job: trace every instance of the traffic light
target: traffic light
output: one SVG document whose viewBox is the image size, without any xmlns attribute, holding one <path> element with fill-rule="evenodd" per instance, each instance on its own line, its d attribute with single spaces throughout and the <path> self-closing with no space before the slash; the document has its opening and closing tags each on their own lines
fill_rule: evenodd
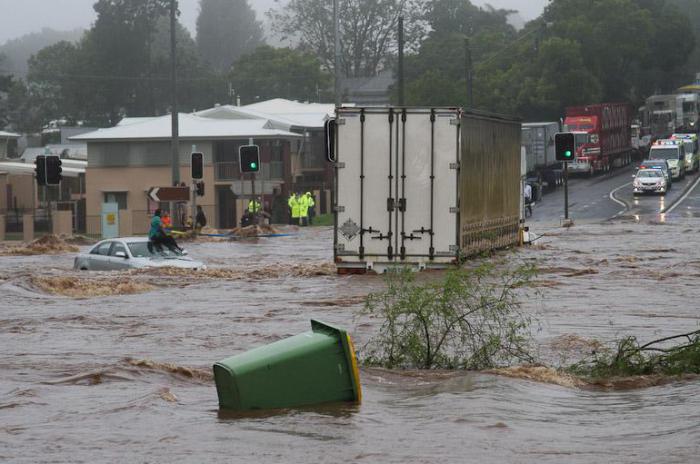
<svg viewBox="0 0 700 464">
<path fill-rule="evenodd" d="M 191 155 L 191 178 L 194 180 L 198 180 L 203 178 L 203 154 L 199 152 L 192 152 Z"/>
<path fill-rule="evenodd" d="M 205 185 L 203 181 L 198 181 L 200 182 L 196 182 L 195 187 L 196 185 L 196 195 L 199 196 L 204 196 L 205 192 Z"/>
<path fill-rule="evenodd" d="M 259 147 L 256 145 L 249 145 L 245 146 L 241 146 L 239 149 L 239 159 L 241 172 L 245 173 L 248 172 L 257 172 L 260 170 L 260 166 Z"/>
<path fill-rule="evenodd" d="M 46 166 L 46 185 L 59 185 L 62 179 L 62 167 L 61 169 L 62 162 L 59 156 L 51 155 L 45 156 Z"/>
<path fill-rule="evenodd" d="M 329 119 L 324 123 L 325 129 L 324 133 L 325 143 L 325 151 L 327 160 L 331 162 L 336 162 L 335 145 L 335 141 L 337 128 L 335 119 Z"/>
<path fill-rule="evenodd" d="M 46 156 L 42 155 L 38 155 L 35 160 L 35 170 L 37 185 L 40 186 L 46 186 Z"/>
<path fill-rule="evenodd" d="M 555 134 L 555 159 L 558 161 L 570 162 L 575 160 L 575 138 L 573 133 L 567 132 L 565 133 L 559 133 Z"/>
</svg>

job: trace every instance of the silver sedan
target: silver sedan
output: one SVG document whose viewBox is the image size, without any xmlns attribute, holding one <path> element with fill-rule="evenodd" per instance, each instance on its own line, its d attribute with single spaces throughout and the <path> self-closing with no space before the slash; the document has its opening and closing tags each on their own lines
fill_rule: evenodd
<svg viewBox="0 0 700 464">
<path fill-rule="evenodd" d="M 206 265 L 181 254 L 173 252 L 164 248 L 163 251 L 149 250 L 147 237 L 128 237 L 104 240 L 93 246 L 88 252 L 79 254 L 74 261 L 74 270 L 95 270 L 100 271 L 134 269 L 154 267 L 173 267 L 196 270 L 201 269 L 206 269 Z"/>
</svg>

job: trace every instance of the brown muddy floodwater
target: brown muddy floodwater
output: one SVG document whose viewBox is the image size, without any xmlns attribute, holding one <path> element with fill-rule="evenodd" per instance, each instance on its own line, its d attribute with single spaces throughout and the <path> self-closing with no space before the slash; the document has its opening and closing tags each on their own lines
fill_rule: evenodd
<svg viewBox="0 0 700 464">
<path fill-rule="evenodd" d="M 153 273 L 73 273 L 72 255 L 0 256 L 0 462 L 306 463 L 317 462 L 420 463 L 451 462 L 506 463 L 697 462 L 700 449 L 700 381 L 676 381 L 649 388 L 620 391 L 592 390 L 483 373 L 397 372 L 363 368 L 361 373 L 365 400 L 361 406 L 332 405 L 316 408 L 237 417 L 219 413 L 210 367 L 217 360 L 309 329 L 310 317 L 349 328 L 359 346 L 375 331 L 379 321 L 358 317 L 364 294 L 381 287 L 381 277 L 339 277 L 328 272 L 332 243 L 329 229 L 312 229 L 293 237 L 244 242 L 187 244 L 191 255 L 223 270 L 199 277 Z M 503 254 L 513 260 L 535 260 L 543 271 L 537 278 L 543 297 L 527 301 L 525 307 L 539 319 L 535 334 L 543 362 L 557 366 L 628 333 L 643 340 L 697 329 L 700 312 L 700 220 L 680 220 L 667 224 L 624 222 L 559 229 L 532 228 L 549 234 L 524 251 Z M 109 286 L 112 281 L 135 291 L 90 297 L 94 289 Z M 71 293 L 51 292 L 51 285 L 69 285 L 60 278 L 82 277 Z M 257 269 L 250 277 L 244 272 L 248 265 Z"/>
</svg>

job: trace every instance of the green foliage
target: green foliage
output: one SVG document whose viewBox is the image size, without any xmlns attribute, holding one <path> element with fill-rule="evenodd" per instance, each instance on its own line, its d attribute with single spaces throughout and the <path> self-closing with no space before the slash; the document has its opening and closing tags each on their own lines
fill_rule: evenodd
<svg viewBox="0 0 700 464">
<path fill-rule="evenodd" d="M 332 226 L 334 223 L 334 215 L 329 213 L 327 214 L 322 214 L 315 217 L 313 221 L 313 226 Z"/>
<path fill-rule="evenodd" d="M 317 101 L 320 95 L 328 95 L 327 91 L 331 83 L 331 78 L 330 74 L 322 70 L 318 59 L 311 54 L 287 48 L 274 48 L 270 46 L 260 46 L 252 53 L 243 56 L 235 63 L 230 77 L 233 86 L 242 99 L 246 103 L 280 97 L 297 100 Z"/>
<path fill-rule="evenodd" d="M 628 101 L 639 104 L 651 93 L 672 91 L 691 77 L 685 67 L 695 43 L 690 17 L 697 31 L 700 23 L 697 0 L 560 0 L 550 3 L 542 16 L 517 33 L 506 23 L 508 11 L 479 8 L 467 0 L 435 0 L 425 13 L 432 30 L 416 54 L 407 57 L 406 101 L 411 105 L 463 105 L 467 103 L 467 54 L 472 53 L 474 107 L 500 112 L 517 114 L 529 120 L 542 119 L 555 120 L 562 116 L 565 106 L 604 101 Z"/>
<path fill-rule="evenodd" d="M 420 20 L 421 0 L 344 0 L 339 2 L 340 42 L 341 53 L 340 60 L 343 75 L 347 77 L 373 77 L 392 59 L 396 49 L 396 31 L 399 15 L 404 14 L 406 30 L 406 43 L 409 48 L 416 44 L 424 32 L 423 24 Z M 318 57 L 325 69 L 334 70 L 334 45 L 333 2 L 326 0 L 291 0 L 286 6 L 268 13 L 276 33 L 282 40 L 300 44 L 299 48 Z"/>
<path fill-rule="evenodd" d="M 382 320 L 380 331 L 362 350 L 365 364 L 390 368 L 453 369 L 481 369 L 507 365 L 515 361 L 533 361 L 528 353 L 531 339 L 529 330 L 531 319 L 520 310 L 520 298 L 535 272 L 534 267 L 524 266 L 509 270 L 496 269 L 493 265 L 483 264 L 475 268 L 450 271 L 441 280 L 420 283 L 410 271 L 388 272 L 386 279 L 387 290 L 368 296 L 365 313 Z"/>
<path fill-rule="evenodd" d="M 201 58 L 216 70 L 224 72 L 243 54 L 251 52 L 264 43 L 261 23 L 256 20 L 255 12 L 249 5 L 247 0 L 200 0 L 200 13 L 197 19 L 197 45 Z"/>
<path fill-rule="evenodd" d="M 568 369 L 575 374 L 595 379 L 604 379 L 629 376 L 658 374 L 667 375 L 700 374 L 700 330 L 688 333 L 667 337 L 641 345 L 635 337 L 631 336 L 625 337 L 617 342 L 615 349 L 606 349 L 595 353 L 591 359 L 585 360 Z M 683 340 L 675 345 L 668 346 L 669 342 Z"/>
<path fill-rule="evenodd" d="M 114 125 L 124 116 L 149 116 L 167 113 L 171 104 L 169 80 L 171 66 L 169 0 L 99 0 L 93 5 L 98 15 L 93 26 L 78 43 L 60 42 L 43 49 L 30 58 L 26 84 L 15 85 L 13 92 L 14 125 L 23 130 L 37 130 L 50 120 L 60 118 L 97 125 Z M 195 43 L 187 30 L 176 22 L 178 90 L 178 103 L 186 111 L 212 105 L 226 96 L 227 86 L 223 76 L 218 76 L 201 65 Z"/>
</svg>

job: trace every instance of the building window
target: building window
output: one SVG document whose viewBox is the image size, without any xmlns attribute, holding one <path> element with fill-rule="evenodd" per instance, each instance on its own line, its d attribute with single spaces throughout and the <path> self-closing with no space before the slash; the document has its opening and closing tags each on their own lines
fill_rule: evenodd
<svg viewBox="0 0 700 464">
<path fill-rule="evenodd" d="M 118 203 L 118 210 L 127 210 L 127 192 L 104 192 L 104 203 Z"/>
</svg>

